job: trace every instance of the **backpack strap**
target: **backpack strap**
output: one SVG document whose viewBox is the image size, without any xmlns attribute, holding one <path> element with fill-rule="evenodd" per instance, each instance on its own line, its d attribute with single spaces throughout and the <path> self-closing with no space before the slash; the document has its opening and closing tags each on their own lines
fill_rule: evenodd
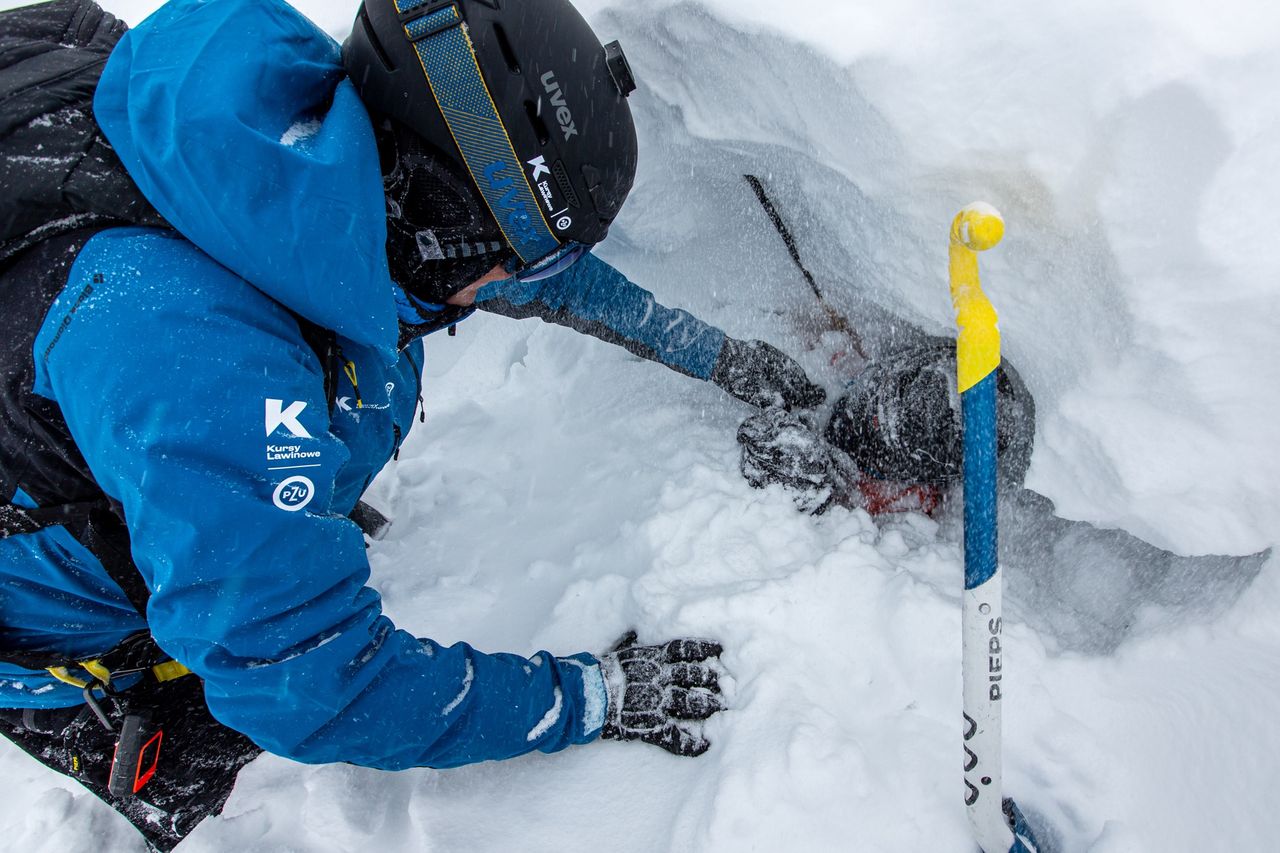
<svg viewBox="0 0 1280 853">
<path fill-rule="evenodd" d="M 0 662 L 6 663 L 33 670 L 48 670 L 62 681 L 82 687 L 70 673 L 79 669 L 103 683 L 109 683 L 113 676 L 142 671 L 170 661 L 169 657 L 156 645 L 149 632 L 140 631 L 128 636 L 110 650 L 90 656 L 76 657 L 38 650 L 27 651 L 9 650 L 0 653 Z"/>
<path fill-rule="evenodd" d="M 301 336 L 314 352 L 321 362 L 324 380 L 324 390 L 326 401 L 326 410 L 332 410 L 337 398 L 338 377 L 340 356 L 336 333 L 310 321 L 296 313 L 291 312 L 299 326 Z"/>
<path fill-rule="evenodd" d="M 31 670 L 44 670 L 60 681 L 85 691 L 86 700 L 92 705 L 92 690 L 99 689 L 112 694 L 117 688 L 112 682 L 122 677 L 141 673 L 148 674 L 158 682 L 166 682 L 192 674 L 190 670 L 160 649 L 148 631 L 141 631 L 130 635 L 108 651 L 94 657 L 72 658 L 36 651 L 29 652 L 11 651 L 0 655 L 0 662 L 11 664 Z"/>
<path fill-rule="evenodd" d="M 90 507 L 83 525 L 76 531 L 78 540 L 98 559 L 107 574 L 121 589 L 130 603 L 145 621 L 150 593 L 132 558 L 128 530 L 122 513 L 114 503 L 104 498 L 101 504 Z"/>
</svg>

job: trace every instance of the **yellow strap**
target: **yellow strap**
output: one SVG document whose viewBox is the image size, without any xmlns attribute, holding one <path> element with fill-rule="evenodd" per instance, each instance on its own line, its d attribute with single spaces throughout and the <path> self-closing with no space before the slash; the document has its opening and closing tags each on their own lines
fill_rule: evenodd
<svg viewBox="0 0 1280 853">
<path fill-rule="evenodd" d="M 190 670 L 176 660 L 169 660 L 153 666 L 152 671 L 158 681 L 163 682 L 174 680 L 190 674 Z M 109 684 L 111 680 L 111 672 L 97 659 L 78 663 L 79 667 L 87 672 L 103 685 Z M 66 666 L 49 667 L 48 672 L 60 681 L 80 689 L 87 687 L 92 682 L 71 675 Z"/>
<path fill-rule="evenodd" d="M 50 667 L 46 670 L 58 680 L 65 683 L 80 689 L 87 687 L 89 682 L 85 680 L 76 678 L 70 675 L 66 667 L 59 666 L 57 667 Z"/>
<path fill-rule="evenodd" d="M 152 671 L 158 681 L 163 682 L 170 681 L 184 676 L 190 674 L 190 670 L 176 660 L 171 660 L 156 665 L 152 667 Z"/>
<path fill-rule="evenodd" d="M 78 665 L 103 684 L 109 684 L 111 680 L 111 673 L 98 659 L 81 662 Z"/>
<path fill-rule="evenodd" d="M 959 329 L 957 342 L 958 390 L 962 393 L 976 385 L 1000 366 L 1000 338 L 997 314 L 981 287 L 976 253 L 994 247 L 1003 238 L 1004 222 L 998 211 L 986 204 L 974 204 L 967 207 L 956 216 L 951 229 L 949 259 L 950 287 Z"/>
<path fill-rule="evenodd" d="M 353 391 L 356 397 L 356 404 L 357 408 L 362 408 L 362 401 L 358 387 L 355 363 L 349 360 L 344 363 L 344 371 L 350 382 L 352 383 Z"/>
<path fill-rule="evenodd" d="M 87 672 L 98 682 L 105 685 L 110 683 L 111 673 L 98 659 L 78 662 L 77 666 Z M 57 667 L 50 667 L 47 671 L 60 681 L 75 687 L 82 689 L 92 683 L 88 680 L 78 678 L 71 675 L 67 667 L 59 666 Z"/>
</svg>

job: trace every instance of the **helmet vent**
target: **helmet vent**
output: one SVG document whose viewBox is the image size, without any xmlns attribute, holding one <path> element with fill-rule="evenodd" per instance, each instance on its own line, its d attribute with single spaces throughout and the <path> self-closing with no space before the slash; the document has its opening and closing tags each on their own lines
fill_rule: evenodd
<svg viewBox="0 0 1280 853">
<path fill-rule="evenodd" d="M 549 128 L 538 111 L 538 106 L 532 101 L 526 101 L 524 106 L 526 114 L 538 140 L 539 146 L 545 146 L 549 143 L 551 138 Z"/>
<path fill-rule="evenodd" d="M 519 64 L 518 60 L 503 27 L 496 22 L 493 26 L 493 32 L 504 60 L 509 70 L 514 74 L 519 74 L 521 70 Z"/>
<path fill-rule="evenodd" d="M 580 200 L 570 180 L 566 169 L 561 160 L 556 160 L 552 170 L 558 186 L 563 194 L 566 198 L 571 206 L 576 207 L 580 207 Z"/>
<path fill-rule="evenodd" d="M 361 4 L 358 15 L 365 35 L 376 56 L 384 68 L 389 71 L 395 71 L 395 66 L 378 38 L 370 20 L 364 4 Z"/>
</svg>

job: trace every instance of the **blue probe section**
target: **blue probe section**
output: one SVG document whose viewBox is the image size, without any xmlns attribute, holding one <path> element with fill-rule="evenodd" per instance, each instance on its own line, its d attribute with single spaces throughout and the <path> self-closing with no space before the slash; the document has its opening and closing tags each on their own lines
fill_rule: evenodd
<svg viewBox="0 0 1280 853">
<path fill-rule="evenodd" d="M 995 574 L 997 566 L 996 470 L 997 466 L 996 417 L 996 374 L 994 370 L 961 396 L 964 427 L 964 463 L 965 589 L 970 590 L 983 584 Z"/>
</svg>

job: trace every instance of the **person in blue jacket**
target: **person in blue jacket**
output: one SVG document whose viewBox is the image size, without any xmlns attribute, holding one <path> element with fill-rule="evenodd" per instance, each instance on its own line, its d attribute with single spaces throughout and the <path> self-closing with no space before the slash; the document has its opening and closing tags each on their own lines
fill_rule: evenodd
<svg viewBox="0 0 1280 853">
<path fill-rule="evenodd" d="M 129 33 L 87 0 L 59 0 L 48 7 L 72 22 L 45 46 L 50 57 L 105 39 L 114 44 L 93 98 L 93 114 L 115 155 L 96 150 L 85 169 L 120 161 L 143 198 L 101 217 L 92 209 L 45 223 L 0 262 L 6 334 L 0 438 L 4 534 L 0 544 L 0 732 L 44 763 L 74 776 L 130 819 L 156 849 L 169 849 L 226 800 L 238 769 L 262 749 L 303 762 L 351 762 L 378 768 L 449 767 L 612 738 L 647 741 L 684 756 L 707 750 L 700 723 L 721 708 L 716 643 L 690 639 L 640 646 L 632 634 L 607 655 L 484 654 L 461 642 L 447 647 L 396 628 L 381 611 L 357 517 L 360 496 L 412 427 L 421 396 L 422 335 L 458 324 L 477 308 L 515 317 L 537 316 L 600 337 L 757 405 L 813 406 L 824 396 L 793 361 L 767 344 L 735 340 L 683 311 L 668 308 L 593 255 L 634 180 L 636 141 L 625 97 L 635 85 L 620 46 L 602 45 L 567 0 L 504 4 L 366 0 L 344 49 L 281 0 L 173 0 Z M 66 111 L 33 119 L 30 129 L 57 128 Z"/>
</svg>

